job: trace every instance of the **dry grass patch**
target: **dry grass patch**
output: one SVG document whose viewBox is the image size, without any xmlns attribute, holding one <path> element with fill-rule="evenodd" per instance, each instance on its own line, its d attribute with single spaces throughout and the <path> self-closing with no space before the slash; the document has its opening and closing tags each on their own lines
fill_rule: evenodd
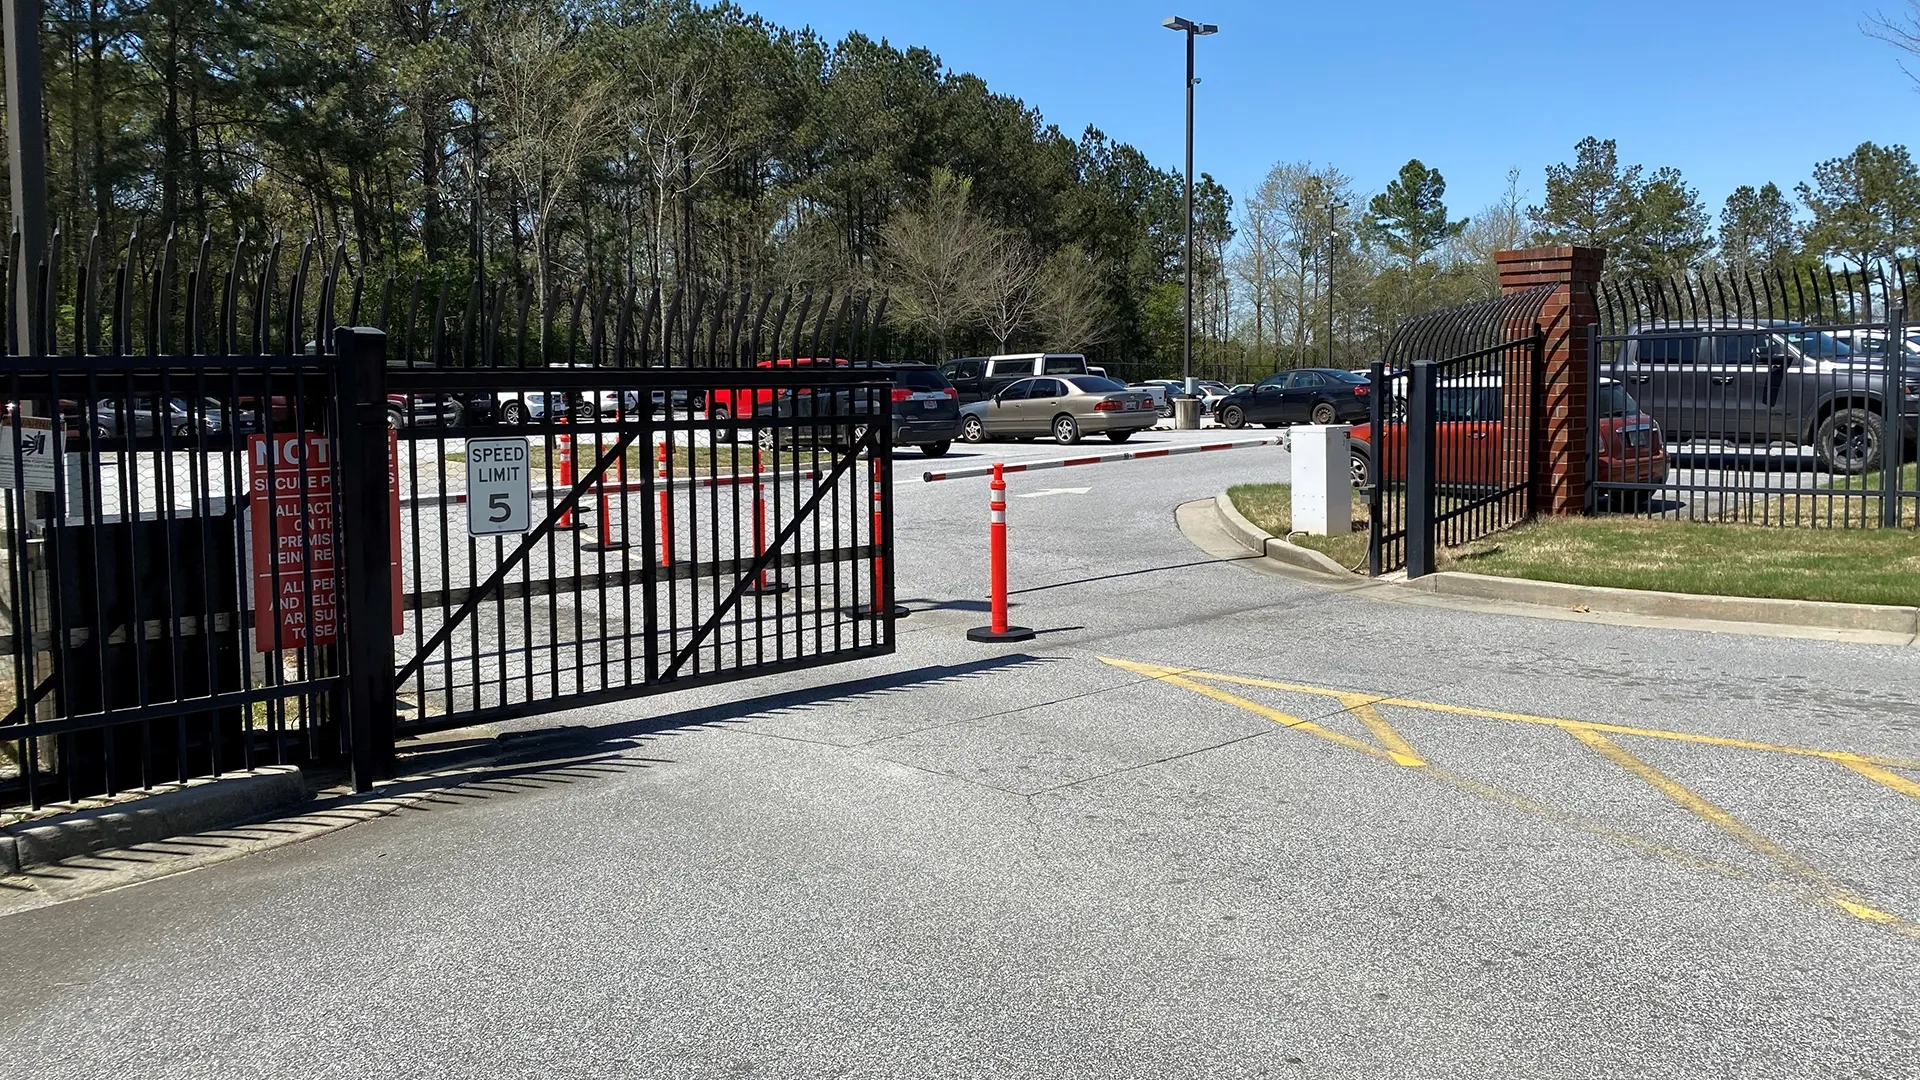
<svg viewBox="0 0 1920 1080">
<path fill-rule="evenodd" d="M 1252 523 L 1270 534 L 1287 538 L 1293 543 L 1325 554 L 1351 569 L 1364 572 L 1368 556 L 1369 507 L 1356 493 L 1352 514 L 1352 532 L 1345 536 L 1324 537 L 1293 533 L 1291 521 L 1291 497 L 1290 484 L 1249 484 L 1232 486 L 1227 494 L 1237 510 Z"/>
</svg>

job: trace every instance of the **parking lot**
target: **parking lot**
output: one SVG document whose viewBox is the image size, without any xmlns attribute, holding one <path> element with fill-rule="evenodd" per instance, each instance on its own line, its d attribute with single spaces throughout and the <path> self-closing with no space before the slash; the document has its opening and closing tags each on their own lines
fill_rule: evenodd
<svg viewBox="0 0 1920 1080">
<path fill-rule="evenodd" d="M 980 647 L 962 635 L 985 620 L 986 481 L 914 482 L 926 464 L 908 453 L 896 465 L 902 647 L 885 659 L 500 725 L 499 756 L 403 812 L 313 840 L 87 900 L 15 915 L 15 977 L 50 991 L 7 1001 L 0 1074 L 95 1077 L 133 1060 L 157 1075 L 353 1076 L 494 1074 L 1164 1076 L 1905 1076 L 1920 1053 L 1912 973 L 1920 959 L 1920 718 L 1914 650 L 1438 609 L 1292 579 L 1198 547 L 1177 528 L 1178 508 L 1236 483 L 1285 478 L 1284 451 L 1263 448 L 1019 475 L 1009 493 L 1015 619 L 1041 631 L 1023 646 Z M 958 448 L 942 465 L 1060 456 L 1058 447 L 1024 444 Z M 306 1037 L 348 1014 L 352 1042 Z"/>
</svg>

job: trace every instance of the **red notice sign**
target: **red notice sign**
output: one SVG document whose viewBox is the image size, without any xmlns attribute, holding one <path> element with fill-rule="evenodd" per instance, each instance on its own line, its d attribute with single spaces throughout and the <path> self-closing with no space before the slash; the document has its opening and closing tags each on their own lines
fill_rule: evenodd
<svg viewBox="0 0 1920 1080">
<path fill-rule="evenodd" d="M 335 643 L 338 636 L 338 595 L 336 587 L 332 444 L 323 433 L 305 432 L 274 436 L 252 435 L 248 445 L 256 649 L 261 652 Z M 397 442 L 390 432 L 388 461 L 391 532 L 392 632 L 402 633 L 402 599 Z"/>
</svg>

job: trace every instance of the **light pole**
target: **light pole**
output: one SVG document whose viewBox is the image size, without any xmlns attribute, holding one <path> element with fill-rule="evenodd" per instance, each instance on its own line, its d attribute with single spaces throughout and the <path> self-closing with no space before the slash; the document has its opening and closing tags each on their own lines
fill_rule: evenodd
<svg viewBox="0 0 1920 1080">
<path fill-rule="evenodd" d="M 1198 81 L 1195 77 L 1195 37 L 1216 34 L 1218 29 L 1216 25 L 1197 23 L 1175 15 L 1163 20 L 1163 27 L 1186 34 L 1186 134 L 1185 157 L 1185 241 L 1184 269 L 1185 283 L 1183 342 L 1183 373 L 1186 396 L 1190 401 L 1196 397 L 1196 384 L 1192 367 L 1193 287 L 1194 245 L 1193 168 L 1194 88 Z M 1191 405 L 1191 425 L 1177 410 L 1177 427 L 1199 427 L 1198 409 Z"/>
<path fill-rule="evenodd" d="M 1329 225 L 1327 244 L 1328 314 L 1328 368 L 1334 367 L 1334 321 L 1335 287 L 1334 269 L 1335 265 L 1335 244 L 1338 238 L 1336 219 L 1337 213 L 1348 208 L 1348 203 L 1339 199 L 1332 199 L 1328 205 Z"/>
</svg>

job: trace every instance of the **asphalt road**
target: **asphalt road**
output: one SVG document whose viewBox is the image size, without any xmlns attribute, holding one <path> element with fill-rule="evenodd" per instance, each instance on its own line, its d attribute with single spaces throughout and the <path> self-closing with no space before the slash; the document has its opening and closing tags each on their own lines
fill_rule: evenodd
<svg viewBox="0 0 1920 1080">
<path fill-rule="evenodd" d="M 1236 482 L 1284 478 L 1284 453 L 1260 449 L 1023 475 L 1011 481 L 1014 618 L 1043 632 L 1024 646 L 980 647 L 962 634 L 984 620 L 986 481 L 912 484 L 925 465 L 904 453 L 897 469 L 901 648 L 885 659 L 516 722 L 516 730 L 572 730 L 505 743 L 510 760 L 408 812 L 129 889 L 0 918 L 9 990 L 0 1000 L 0 1077 L 937 1076 L 1056 1077 L 1914 1077 L 1920 1070 L 1920 650 L 1541 619 L 1395 603 L 1257 570 L 1216 546 L 1211 556 L 1176 529 L 1176 508 Z M 1048 456 L 1055 448 L 958 449 L 945 463 Z"/>
</svg>

